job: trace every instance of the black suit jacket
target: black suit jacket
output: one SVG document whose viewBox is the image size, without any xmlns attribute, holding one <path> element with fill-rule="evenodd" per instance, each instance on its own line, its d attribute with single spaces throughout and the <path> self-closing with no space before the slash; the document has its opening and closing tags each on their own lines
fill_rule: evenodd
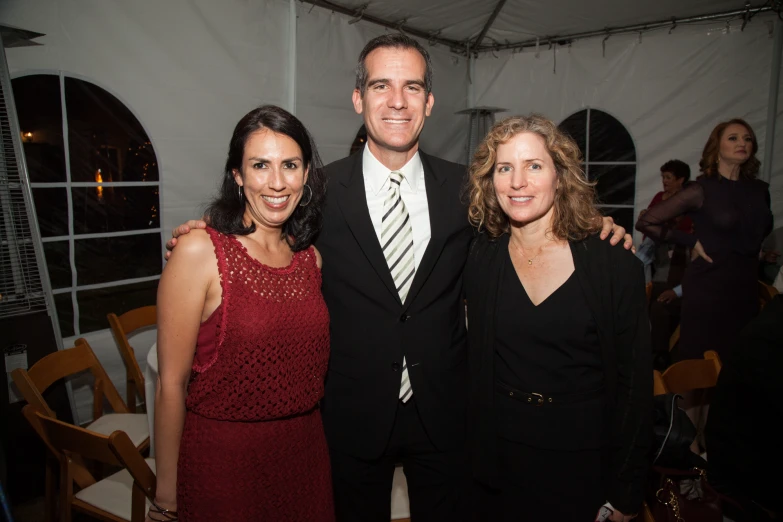
<svg viewBox="0 0 783 522">
<path fill-rule="evenodd" d="M 472 233 L 460 195 L 466 168 L 419 152 L 423 165 L 431 228 L 431 238 L 415 275 L 405 304 L 400 301 L 368 211 L 362 167 L 362 156 L 360 152 L 326 166 L 328 185 L 323 228 L 315 244 L 323 256 L 323 292 L 331 318 L 331 353 L 322 410 L 327 439 L 331 449 L 365 458 L 377 458 L 383 453 L 392 429 L 398 402 L 403 355 L 407 362 L 415 400 L 427 434 L 439 450 L 455 449 L 463 445 L 467 402 L 467 372 L 465 316 L 462 295 L 462 274 Z"/>
<path fill-rule="evenodd" d="M 527 428 L 547 433 L 555 447 L 576 449 L 585 447 L 584 437 L 592 437 L 601 426 L 593 426 L 593 421 L 603 424 L 603 441 L 599 444 L 605 451 L 606 498 L 623 513 L 637 513 L 641 505 L 652 433 L 652 369 L 650 339 L 642 263 L 622 247 L 593 236 L 570 244 L 576 275 L 597 327 L 603 362 L 607 411 L 586 420 L 577 415 L 565 416 L 553 410 L 551 418 L 541 420 L 541 425 Z M 508 235 L 492 241 L 482 232 L 472 246 L 465 270 L 465 291 L 468 303 L 470 378 L 470 443 L 475 477 L 484 482 L 496 486 L 498 456 L 495 448 L 498 429 L 495 407 L 494 378 L 495 312 L 498 288 L 507 258 Z M 566 423 L 553 431 L 548 422 Z M 541 407 L 542 416 L 546 415 L 546 407 Z"/>
</svg>

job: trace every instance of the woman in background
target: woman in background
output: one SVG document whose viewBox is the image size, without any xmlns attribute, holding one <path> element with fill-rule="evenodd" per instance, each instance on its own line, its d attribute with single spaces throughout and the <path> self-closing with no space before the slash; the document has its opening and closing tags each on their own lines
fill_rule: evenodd
<svg viewBox="0 0 783 522">
<path fill-rule="evenodd" d="M 702 153 L 700 168 L 703 175 L 670 198 L 657 204 L 639 217 L 636 229 L 657 240 L 678 244 L 691 249 L 693 259 L 684 276 L 681 318 L 680 358 L 702 358 L 705 350 L 715 350 L 725 359 L 741 328 L 757 314 L 759 305 L 757 279 L 760 248 L 763 240 L 772 229 L 772 220 L 768 184 L 756 178 L 761 164 L 756 157 L 758 146 L 753 130 L 744 120 L 734 119 L 719 124 L 712 131 Z M 671 225 L 673 219 L 684 215 L 691 217 L 695 232 L 691 234 Z"/>
<path fill-rule="evenodd" d="M 155 440 L 157 471 L 157 497 L 148 514 L 148 521 L 300 520 L 333 522 L 334 518 L 329 460 L 318 404 L 321 398 L 329 353 L 329 317 L 321 292 L 320 255 L 311 244 L 320 227 L 326 182 L 312 138 L 299 120 L 279 107 L 266 106 L 253 110 L 239 121 L 231 139 L 220 191 L 206 213 L 211 227 L 183 236 L 163 271 L 158 291 L 158 338 L 159 374 L 156 396 Z"/>
</svg>

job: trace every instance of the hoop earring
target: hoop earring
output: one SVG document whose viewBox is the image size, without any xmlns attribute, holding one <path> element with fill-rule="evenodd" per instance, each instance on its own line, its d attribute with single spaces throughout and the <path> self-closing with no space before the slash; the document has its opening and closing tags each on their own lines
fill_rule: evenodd
<svg viewBox="0 0 783 522">
<path fill-rule="evenodd" d="M 305 207 L 310 204 L 311 201 L 313 196 L 313 191 L 311 187 L 307 185 L 305 185 L 304 188 L 306 188 L 310 190 L 309 194 L 309 198 L 308 198 L 306 203 L 304 203 L 300 202 L 299 206 Z"/>
<path fill-rule="evenodd" d="M 243 193 L 242 186 L 240 185 L 238 185 L 238 196 L 240 200 L 241 202 L 243 198 Z"/>
</svg>

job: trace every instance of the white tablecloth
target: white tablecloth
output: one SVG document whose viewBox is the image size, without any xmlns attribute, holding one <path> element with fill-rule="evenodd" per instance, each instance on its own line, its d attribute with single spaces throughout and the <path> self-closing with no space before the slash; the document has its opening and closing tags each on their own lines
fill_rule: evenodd
<svg viewBox="0 0 783 522">
<path fill-rule="evenodd" d="M 154 457 L 154 421 L 155 393 L 158 370 L 157 346 L 155 342 L 150 349 L 147 358 L 147 364 L 144 375 L 145 381 L 146 406 L 149 426 L 150 440 L 150 457 Z M 407 483 L 401 466 L 395 469 L 391 494 L 391 508 L 392 520 L 402 519 L 410 517 L 410 511 L 408 495 Z"/>
</svg>

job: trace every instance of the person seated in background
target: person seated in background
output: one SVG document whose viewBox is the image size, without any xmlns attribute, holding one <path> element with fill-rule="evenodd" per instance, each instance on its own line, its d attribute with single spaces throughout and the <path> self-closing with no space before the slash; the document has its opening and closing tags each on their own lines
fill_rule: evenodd
<svg viewBox="0 0 783 522">
<path fill-rule="evenodd" d="M 681 283 L 688 260 L 687 249 L 682 246 L 666 242 L 656 242 L 647 236 L 644 241 L 646 245 L 640 248 L 637 255 L 650 268 L 652 285 L 649 310 L 655 369 L 663 370 L 669 365 L 669 340 L 679 324 L 682 292 Z M 660 167 L 663 191 L 657 193 L 649 204 L 648 209 L 669 198 L 681 190 L 690 179 L 690 166 L 681 160 L 674 159 L 666 162 Z M 687 216 L 678 216 L 668 226 L 691 234 L 693 226 L 691 219 Z M 640 217 L 648 210 L 641 210 Z"/>
<path fill-rule="evenodd" d="M 778 227 L 770 233 L 763 243 L 760 255 L 759 272 L 759 280 L 766 284 L 773 285 L 781 269 L 781 250 L 783 250 L 783 227 Z"/>
<path fill-rule="evenodd" d="M 745 510 L 744 520 L 773 520 L 783 515 L 780 505 L 780 493 L 783 488 L 783 477 L 776 468 L 783 459 L 779 427 L 783 417 L 783 380 L 780 375 L 783 366 L 783 295 L 776 295 L 742 331 L 734 348 L 724 360 L 712 400 L 705 431 L 706 440 L 709 451 L 709 482 L 720 492 L 739 501 Z"/>
</svg>

